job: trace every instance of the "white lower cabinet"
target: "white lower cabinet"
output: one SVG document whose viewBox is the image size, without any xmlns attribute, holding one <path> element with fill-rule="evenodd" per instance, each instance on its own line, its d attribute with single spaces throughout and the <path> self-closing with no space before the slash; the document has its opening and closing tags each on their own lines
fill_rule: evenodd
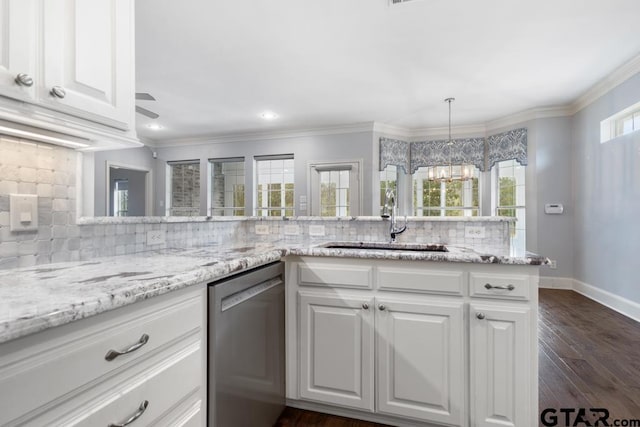
<svg viewBox="0 0 640 427">
<path fill-rule="evenodd" d="M 323 295 L 299 292 L 300 318 L 300 360 L 301 366 L 300 393 L 303 398 L 360 409 L 373 411 L 374 385 L 374 337 L 372 299 L 345 296 Z"/>
<path fill-rule="evenodd" d="M 530 345 L 531 317 L 529 308 L 521 306 L 499 306 L 486 304 L 472 303 L 470 307 L 470 337 L 472 357 L 470 361 L 472 404 L 472 413 L 478 427 L 505 426 L 525 426 L 537 413 L 537 408 L 530 408 L 532 387 L 531 378 L 532 357 L 538 357 Z"/>
<path fill-rule="evenodd" d="M 134 426 L 159 426 L 206 425 L 206 288 L 204 284 L 157 297 L 62 326 L 4 343 L 0 347 L 0 425 L 4 427 L 21 426 L 100 426 L 117 425 L 135 417 Z"/>
<path fill-rule="evenodd" d="M 377 410 L 382 413 L 436 421 L 446 424 L 462 425 L 464 412 L 464 344 L 463 305 L 462 301 L 447 302 L 443 301 L 430 301 L 422 296 L 402 299 L 376 298 L 377 372 L 378 401 Z"/>
<path fill-rule="evenodd" d="M 537 425 L 537 268 L 529 266 L 498 266 L 402 261 L 300 257 L 288 257 L 287 262 L 287 396 L 289 405 L 402 426 L 446 426 L 479 427 L 499 426 L 532 427 Z M 347 283 L 341 278 L 332 283 L 319 279 L 329 271 L 361 271 L 372 272 L 362 276 L 362 283 Z"/>
</svg>

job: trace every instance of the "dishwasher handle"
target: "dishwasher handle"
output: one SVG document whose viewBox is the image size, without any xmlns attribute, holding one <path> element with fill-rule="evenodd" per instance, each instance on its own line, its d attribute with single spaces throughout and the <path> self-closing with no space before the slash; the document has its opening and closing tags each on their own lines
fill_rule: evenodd
<svg viewBox="0 0 640 427">
<path fill-rule="evenodd" d="M 250 299 L 271 289 L 284 283 L 281 277 L 277 277 L 261 282 L 242 291 L 225 297 L 221 301 L 221 311 L 224 312 Z"/>
</svg>

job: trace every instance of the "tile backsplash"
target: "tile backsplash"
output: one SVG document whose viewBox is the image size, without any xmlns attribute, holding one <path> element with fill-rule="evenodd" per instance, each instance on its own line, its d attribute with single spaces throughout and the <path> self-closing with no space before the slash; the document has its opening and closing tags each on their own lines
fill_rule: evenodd
<svg viewBox="0 0 640 427">
<path fill-rule="evenodd" d="M 122 255 L 158 249 L 199 247 L 231 242 L 250 244 L 257 242 L 318 243 L 326 241 L 387 241 L 389 222 L 377 217 L 339 218 L 302 217 L 298 218 L 237 218 L 173 217 L 103 218 L 82 219 L 76 224 L 76 175 L 79 154 L 72 149 L 0 136 L 0 269 L 23 267 L 54 262 L 89 260 L 96 257 Z M 407 231 L 397 237 L 400 242 L 439 243 L 472 247 L 477 251 L 497 255 L 509 255 L 511 222 L 500 218 L 450 218 L 409 218 Z M 9 194 L 38 194 L 38 230 L 29 232 L 11 232 L 9 225 Z M 165 238 L 162 244 L 147 244 L 148 231 L 161 231 Z M 469 226 L 484 226 L 484 238 L 474 238 L 464 231 Z M 261 228 L 263 233 L 257 233 L 255 228 Z"/>
<path fill-rule="evenodd" d="M 76 177 L 77 153 L 73 150 L 62 147 L 5 137 L 0 137 L 0 269 L 27 266 L 61 261 L 80 260 L 80 230 L 76 223 Z M 11 232 L 9 226 L 9 194 L 38 194 L 38 231 Z"/>
</svg>

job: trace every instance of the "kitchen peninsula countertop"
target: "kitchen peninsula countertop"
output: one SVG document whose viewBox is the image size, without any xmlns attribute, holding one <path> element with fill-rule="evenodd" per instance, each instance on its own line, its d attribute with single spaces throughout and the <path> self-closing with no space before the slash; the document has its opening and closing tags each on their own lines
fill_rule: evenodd
<svg viewBox="0 0 640 427">
<path fill-rule="evenodd" d="M 466 248 L 448 246 L 449 252 L 426 252 L 394 251 L 378 249 L 363 249 L 325 248 L 326 242 L 300 244 L 289 242 L 279 243 L 237 244 L 228 246 L 212 245 L 206 247 L 183 249 L 170 249 L 142 252 L 137 254 L 100 258 L 94 260 L 40 265 L 33 267 L 0 271 L 0 343 L 114 309 L 172 291 L 201 283 L 217 280 L 241 271 L 279 260 L 288 255 L 341 257 L 358 258 L 519 265 L 548 265 L 548 258 L 532 254 L 522 257 L 515 257 L 481 254 Z"/>
</svg>

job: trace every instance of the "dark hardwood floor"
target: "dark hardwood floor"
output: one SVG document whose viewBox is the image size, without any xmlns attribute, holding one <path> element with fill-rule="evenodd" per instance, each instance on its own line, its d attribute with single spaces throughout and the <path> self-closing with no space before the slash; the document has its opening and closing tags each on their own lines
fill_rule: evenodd
<svg viewBox="0 0 640 427">
<path fill-rule="evenodd" d="M 573 291 L 541 289 L 539 293 L 539 409 L 554 408 L 559 412 L 560 408 L 587 408 L 585 418 L 593 422 L 597 419 L 588 408 L 606 408 L 610 413 L 610 419 L 640 419 L 640 324 Z M 295 409 L 287 407 L 274 427 L 384 427 L 378 424 Z M 566 425 L 560 416 L 558 426 Z"/>
</svg>

